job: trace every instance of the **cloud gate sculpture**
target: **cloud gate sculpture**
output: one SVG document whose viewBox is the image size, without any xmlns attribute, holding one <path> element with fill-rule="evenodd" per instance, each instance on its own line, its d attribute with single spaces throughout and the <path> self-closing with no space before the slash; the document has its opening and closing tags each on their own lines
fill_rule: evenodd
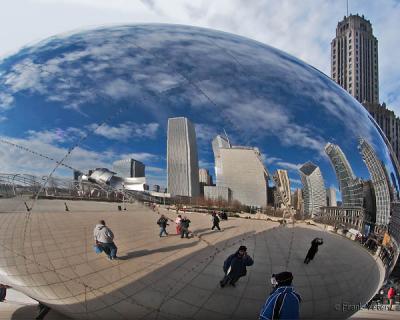
<svg viewBox="0 0 400 320">
<path fill-rule="evenodd" d="M 400 231 L 399 179 L 398 164 L 388 142 L 368 112 L 353 98 L 324 74 L 290 55 L 261 43 L 231 34 L 185 26 L 149 24 L 111 27 L 58 36 L 24 48 L 0 62 L 0 283 L 9 285 L 70 318 L 83 319 L 256 319 L 271 290 L 271 274 L 292 271 L 294 288 L 301 295 L 300 316 L 306 319 L 345 319 L 371 299 L 393 270 L 399 253 Z M 220 287 L 223 262 L 243 244 L 255 262 L 235 286 Z M 102 218 L 113 231 L 120 259 L 109 261 L 105 255 L 93 252 L 93 228 Z M 178 214 L 189 217 L 191 236 L 187 239 L 175 234 L 175 220 Z M 307 265 L 304 260 L 313 238 L 322 238 L 323 242 L 313 260 Z M 222 231 L 211 230 L 210 214 L 212 210 L 229 216 L 220 223 Z M 162 213 L 170 220 L 167 237 L 160 237 L 156 222 Z"/>
</svg>

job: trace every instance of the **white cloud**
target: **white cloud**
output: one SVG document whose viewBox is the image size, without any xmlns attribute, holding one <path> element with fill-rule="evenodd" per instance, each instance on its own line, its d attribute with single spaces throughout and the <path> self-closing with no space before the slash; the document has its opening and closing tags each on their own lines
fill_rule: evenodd
<svg viewBox="0 0 400 320">
<path fill-rule="evenodd" d="M 100 126 L 93 124 L 89 126 L 90 129 L 95 130 L 94 133 L 98 135 L 102 136 L 108 139 L 113 139 L 118 140 L 125 141 L 129 139 L 135 139 L 148 138 L 153 139 L 156 137 L 159 126 L 159 124 L 157 123 L 139 124 L 131 122 L 127 122 L 117 125 L 119 126 L 111 126 L 107 124 L 104 124 Z"/>
<path fill-rule="evenodd" d="M 4 116 L 0 116 L 0 123 L 3 122 L 5 122 L 8 118 Z"/>
</svg>

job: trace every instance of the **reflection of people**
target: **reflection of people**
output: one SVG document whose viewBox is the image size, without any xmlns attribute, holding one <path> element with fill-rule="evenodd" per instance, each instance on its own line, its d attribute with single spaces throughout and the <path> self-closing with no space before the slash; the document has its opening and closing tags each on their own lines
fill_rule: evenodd
<svg viewBox="0 0 400 320">
<path fill-rule="evenodd" d="M 185 215 L 181 221 L 180 227 L 181 229 L 181 238 L 185 238 L 184 237 L 188 238 L 189 236 L 189 226 L 191 221 L 190 221 Z"/>
<path fill-rule="evenodd" d="M 8 285 L 0 284 L 0 302 L 4 302 L 4 301 L 6 297 L 7 292 L 7 288 L 11 288 Z"/>
<path fill-rule="evenodd" d="M 113 240 L 114 239 L 114 235 L 110 228 L 107 227 L 105 221 L 100 219 L 99 224 L 95 225 L 94 232 L 94 237 L 96 244 L 101 246 L 106 254 L 107 254 L 109 260 L 117 259 L 117 248 Z"/>
<path fill-rule="evenodd" d="M 315 255 L 318 251 L 318 246 L 323 244 L 323 239 L 321 238 L 316 238 L 312 240 L 310 249 L 309 249 L 305 259 L 304 262 L 306 264 L 307 264 L 313 259 Z"/>
<path fill-rule="evenodd" d="M 253 265 L 254 261 L 251 257 L 247 255 L 247 248 L 244 246 L 240 246 L 238 250 L 233 254 L 228 257 L 225 261 L 223 267 L 225 274 L 224 278 L 220 282 L 220 286 L 223 287 L 228 283 L 234 287 L 239 278 L 244 276 L 248 273 L 246 267 Z"/>
<path fill-rule="evenodd" d="M 162 216 L 158 219 L 157 224 L 159 225 L 160 229 L 159 237 L 160 236 L 161 238 L 164 232 L 167 237 L 168 235 L 166 228 L 168 224 L 168 220 L 164 215 L 160 215 Z"/>
<path fill-rule="evenodd" d="M 176 233 L 179 234 L 180 234 L 181 230 L 181 222 L 182 218 L 181 215 L 178 215 L 176 219 L 175 218 L 176 229 Z"/>
<path fill-rule="evenodd" d="M 299 310 L 301 299 L 299 294 L 294 291 L 292 284 L 293 276 L 291 272 L 286 271 L 275 275 L 271 278 L 271 281 L 275 287 L 271 294 L 267 299 L 265 303 L 260 312 L 259 320 L 282 319 L 299 319 Z"/>
<path fill-rule="evenodd" d="M 214 228 L 217 228 L 220 232 L 221 230 L 219 224 L 220 220 L 216 213 L 214 211 L 212 214 L 212 222 L 213 224 L 211 229 L 214 230 Z"/>
<path fill-rule="evenodd" d="M 394 301 L 396 293 L 394 287 L 390 287 L 389 291 L 388 292 L 389 305 L 389 309 L 391 312 L 392 308 Z"/>
</svg>

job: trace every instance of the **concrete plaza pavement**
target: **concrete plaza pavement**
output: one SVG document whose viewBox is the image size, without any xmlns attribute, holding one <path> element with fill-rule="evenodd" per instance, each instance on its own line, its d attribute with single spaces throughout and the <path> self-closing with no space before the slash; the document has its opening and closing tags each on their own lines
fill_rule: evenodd
<svg viewBox="0 0 400 320">
<path fill-rule="evenodd" d="M 127 211 L 118 211 L 115 203 L 80 201 L 67 201 L 70 212 L 65 212 L 64 200 L 39 200 L 32 211 L 27 215 L 23 201 L 4 200 L 0 201 L 0 240 L 2 246 L 0 256 L 0 281 L 9 284 L 28 295 L 73 318 L 102 319 L 256 319 L 270 289 L 269 279 L 272 273 L 288 270 L 294 273 L 294 285 L 302 297 L 301 314 L 303 319 L 347 318 L 352 313 L 335 310 L 336 305 L 344 302 L 354 304 L 363 303 L 373 296 L 382 281 L 383 271 L 379 261 L 356 243 L 335 234 L 328 233 L 315 226 L 300 224 L 280 228 L 276 222 L 234 218 L 221 222 L 222 232 L 210 230 L 211 224 L 210 217 L 202 214 L 188 213 L 194 237 L 185 240 L 173 234 L 175 227 L 173 223 L 167 228 L 171 236 L 159 238 L 157 222 L 158 214 L 139 204 L 127 204 Z M 239 280 L 236 288 L 230 287 L 221 289 L 218 284 L 223 275 L 222 262 L 242 244 L 248 246 L 248 252 L 255 260 L 254 266 L 248 268 L 247 276 Z M 96 255 L 93 250 L 93 226 L 102 217 L 116 234 L 115 241 L 119 249 L 120 260 L 108 261 L 104 254 Z M 318 236 L 324 238 L 324 244 L 310 264 L 306 266 L 303 261 L 312 239 Z M 176 217 L 175 212 L 158 209 L 172 219 Z"/>
</svg>

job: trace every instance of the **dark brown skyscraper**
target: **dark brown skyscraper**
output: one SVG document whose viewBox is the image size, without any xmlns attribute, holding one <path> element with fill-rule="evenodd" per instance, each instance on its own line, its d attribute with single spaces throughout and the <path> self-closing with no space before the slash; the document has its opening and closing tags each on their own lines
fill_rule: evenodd
<svg viewBox="0 0 400 320">
<path fill-rule="evenodd" d="M 378 41 L 373 34 L 371 23 L 362 16 L 356 15 L 350 15 L 339 22 L 336 31 L 336 36 L 331 43 L 331 75 L 334 80 L 345 89 L 360 102 L 379 103 L 378 59 Z"/>
</svg>

